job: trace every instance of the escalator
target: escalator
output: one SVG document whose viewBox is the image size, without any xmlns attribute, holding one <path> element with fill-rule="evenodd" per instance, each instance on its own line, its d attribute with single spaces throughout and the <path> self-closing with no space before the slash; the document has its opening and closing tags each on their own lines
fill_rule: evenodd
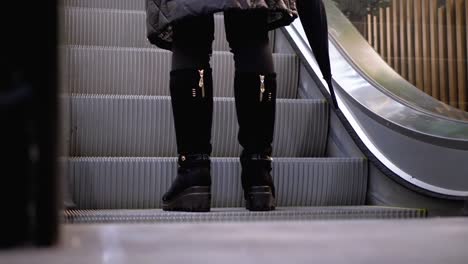
<svg viewBox="0 0 468 264">
<path fill-rule="evenodd" d="M 69 208 L 65 212 L 65 223 L 248 221 L 328 219 L 415 218 L 431 215 L 463 215 L 468 186 L 466 161 L 468 156 L 468 117 L 460 110 L 455 118 L 449 108 L 431 108 L 430 100 L 416 93 L 413 97 L 425 103 L 417 107 L 408 98 L 398 99 L 394 92 L 386 92 L 375 78 L 365 72 L 341 44 L 348 42 L 338 30 L 347 20 L 330 1 L 326 1 L 331 23 L 331 51 L 334 79 L 342 115 L 334 112 L 326 98 L 327 89 L 320 79 L 319 71 L 298 21 L 289 27 L 270 33 L 278 79 L 277 123 L 275 127 L 273 175 L 278 195 L 278 210 L 271 212 L 246 212 L 240 183 L 239 146 L 237 142 L 237 125 L 233 95 L 234 64 L 225 39 L 222 14 L 215 14 L 215 39 L 212 63 L 214 80 L 213 159 L 212 213 L 175 213 L 160 211 L 162 194 L 169 186 L 177 171 L 175 141 L 169 91 L 170 52 L 149 45 L 145 37 L 144 1 L 118 0 L 64 0 L 61 8 L 63 31 L 61 42 L 62 85 L 66 90 L 61 100 L 69 115 L 64 129 L 68 131 L 66 155 Z M 413 153 L 406 155 L 398 154 L 407 147 L 425 155 L 423 160 Z M 441 169 L 431 168 L 431 164 L 438 165 Z M 448 125 L 450 129 L 438 129 Z"/>
<path fill-rule="evenodd" d="M 468 178 L 468 169 L 466 161 L 468 157 L 468 113 L 460 109 L 468 100 L 463 91 L 466 87 L 466 66 L 468 59 L 465 52 L 458 52 L 459 56 L 454 59 L 446 58 L 452 53 L 466 49 L 466 16 L 457 10 L 457 19 L 451 24 L 439 21 L 439 31 L 431 32 L 427 29 L 435 24 L 427 24 L 429 19 L 413 20 L 413 24 L 406 25 L 406 30 L 401 38 L 390 41 L 389 33 L 400 33 L 399 23 L 396 17 L 390 18 L 390 14 L 394 14 L 399 1 L 391 1 L 391 6 L 373 7 L 369 9 L 380 9 L 380 14 L 387 14 L 387 21 L 378 25 L 382 29 L 388 29 L 380 32 L 380 47 L 371 47 L 358 30 L 345 16 L 339 8 L 341 4 L 351 2 L 346 0 L 324 1 L 328 14 L 330 51 L 334 84 L 338 95 L 340 119 L 359 148 L 371 162 L 367 203 L 425 207 L 434 215 L 455 215 L 466 214 Z M 425 70 L 434 74 L 451 75 L 458 79 L 458 86 L 454 87 L 440 79 L 441 93 L 452 94 L 458 87 L 458 101 L 452 100 L 446 103 L 436 99 L 434 87 L 439 88 L 435 83 L 431 83 L 430 73 L 424 76 L 424 86 L 433 85 L 432 92 L 424 87 L 415 87 L 420 84 L 410 78 L 406 80 L 396 72 L 398 59 L 410 72 L 418 76 Z M 438 53 L 443 59 L 433 58 L 428 52 L 420 57 L 401 57 L 403 53 L 397 53 L 398 48 L 408 48 L 408 53 L 419 53 L 418 48 L 429 49 L 435 42 L 429 35 L 442 37 L 440 32 L 456 30 L 458 44 L 444 53 L 443 49 Z M 309 62 L 309 72 L 320 72 L 305 41 L 305 34 L 297 20 L 291 27 L 286 28 L 288 38 L 301 58 Z M 439 7 L 427 1 L 421 7 L 429 13 L 447 11 L 449 17 L 453 9 L 448 1 Z M 426 38 L 432 40 L 429 44 L 417 40 L 418 35 L 425 27 Z M 450 34 L 446 34 L 447 39 L 439 39 L 439 43 L 446 41 L 453 44 Z M 392 49 L 395 57 L 385 56 L 385 50 L 389 54 Z M 468 13 L 467 4 L 460 8 Z M 375 24 L 372 32 L 378 36 Z M 451 88 L 446 92 L 441 88 Z M 323 86 L 323 81 L 316 79 Z M 388 43 L 383 42 L 387 36 Z M 451 105 L 458 105 L 458 109 Z"/>
</svg>

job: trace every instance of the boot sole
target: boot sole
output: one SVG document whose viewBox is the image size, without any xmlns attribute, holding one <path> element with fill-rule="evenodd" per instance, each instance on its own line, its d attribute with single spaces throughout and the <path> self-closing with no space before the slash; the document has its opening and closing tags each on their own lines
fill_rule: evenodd
<svg viewBox="0 0 468 264">
<path fill-rule="evenodd" d="M 165 211 L 170 211 L 193 212 L 209 212 L 211 205 L 211 194 L 210 187 L 202 186 L 196 186 L 187 189 L 179 195 L 170 201 L 164 202 L 162 209 Z"/>
<path fill-rule="evenodd" d="M 276 206 L 275 198 L 273 195 L 271 190 L 269 186 L 254 186 L 248 194 L 248 198 L 246 200 L 246 209 L 250 211 L 270 211 L 275 210 Z"/>
</svg>

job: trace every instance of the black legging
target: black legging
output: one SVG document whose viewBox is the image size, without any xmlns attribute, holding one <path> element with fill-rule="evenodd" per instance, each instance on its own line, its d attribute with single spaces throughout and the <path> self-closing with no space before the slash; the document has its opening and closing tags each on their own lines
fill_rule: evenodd
<svg viewBox="0 0 468 264">
<path fill-rule="evenodd" d="M 267 24 L 267 13 L 259 11 L 226 11 L 224 14 L 226 37 L 234 57 L 236 71 L 262 73 L 266 74 L 274 72 L 272 52 L 269 42 Z M 186 19 L 178 23 L 173 26 L 173 43 L 172 70 L 187 69 L 197 69 L 209 67 L 209 63 L 212 52 L 212 45 L 214 38 L 214 19 L 213 15 L 209 15 Z"/>
</svg>

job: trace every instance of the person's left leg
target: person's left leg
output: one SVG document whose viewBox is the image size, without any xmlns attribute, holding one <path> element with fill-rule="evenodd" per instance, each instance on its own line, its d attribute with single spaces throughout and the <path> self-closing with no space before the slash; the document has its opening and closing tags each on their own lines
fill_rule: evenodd
<svg viewBox="0 0 468 264">
<path fill-rule="evenodd" d="M 235 67 L 235 78 L 234 83 L 236 107 L 239 126 L 238 140 L 243 148 L 241 159 L 242 170 L 241 177 L 247 209 L 255 211 L 273 210 L 275 206 L 275 189 L 271 175 L 272 165 L 271 158 L 275 119 L 276 87 L 276 76 L 274 69 L 272 51 L 268 38 L 267 19 L 267 13 L 262 11 L 230 11 L 225 13 L 225 22 L 226 34 L 229 44 L 234 55 Z"/>
</svg>

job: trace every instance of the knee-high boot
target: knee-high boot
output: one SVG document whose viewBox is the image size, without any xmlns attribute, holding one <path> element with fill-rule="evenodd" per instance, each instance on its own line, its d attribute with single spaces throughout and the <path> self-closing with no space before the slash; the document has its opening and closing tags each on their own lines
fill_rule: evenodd
<svg viewBox="0 0 468 264">
<path fill-rule="evenodd" d="M 276 73 L 264 74 L 244 72 L 236 72 L 235 77 L 235 97 L 239 128 L 238 141 L 244 149 L 240 158 L 242 169 L 241 177 L 246 203 L 246 209 L 254 211 L 266 211 L 275 209 L 275 189 L 271 175 L 272 165 L 272 144 L 274 132 L 276 93 Z"/>
<path fill-rule="evenodd" d="M 191 211 L 204 212 L 210 210 L 211 198 L 211 169 L 210 156 L 212 148 L 211 143 L 211 135 L 213 104 L 213 85 L 211 68 L 205 69 L 189 69 L 175 70 L 171 72 L 170 85 L 171 98 L 174 120 L 178 154 L 179 152 L 178 165 L 178 171 L 177 176 L 170 188 L 163 197 L 163 209 L 169 211 Z"/>
</svg>

